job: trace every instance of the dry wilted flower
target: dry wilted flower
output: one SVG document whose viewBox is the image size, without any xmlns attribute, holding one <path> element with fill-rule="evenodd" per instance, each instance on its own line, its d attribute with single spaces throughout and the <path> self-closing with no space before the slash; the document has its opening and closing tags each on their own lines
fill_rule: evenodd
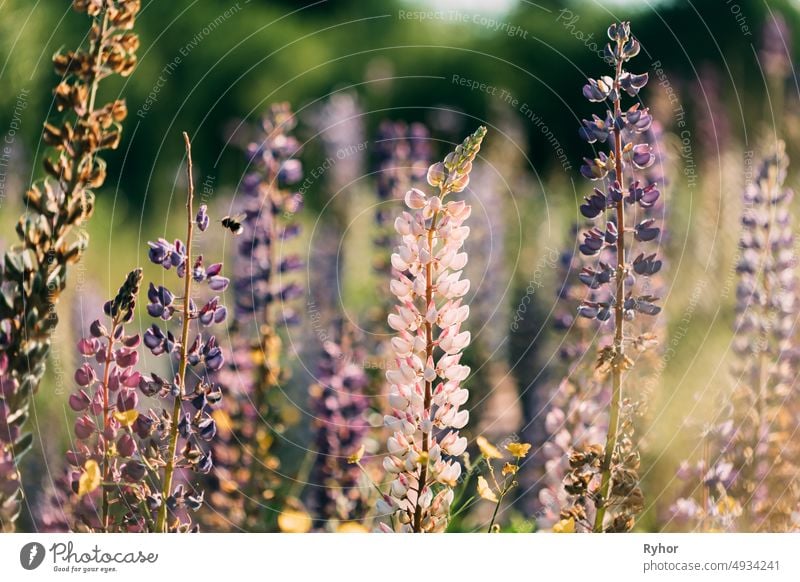
<svg viewBox="0 0 800 582">
<path fill-rule="evenodd" d="M 140 4 L 139 0 L 75 0 L 74 9 L 92 17 L 88 48 L 71 51 L 59 51 L 53 59 L 56 74 L 62 78 L 54 91 L 54 105 L 61 118 L 44 124 L 43 141 L 54 149 L 44 160 L 44 168 L 49 177 L 31 186 L 23 200 L 28 211 L 18 220 L 17 231 L 21 242 L 7 251 L 0 266 L 0 279 L 4 290 L 0 308 L 0 380 L 5 398 L 0 406 L 0 522 L 4 529 L 11 529 L 19 511 L 20 486 L 17 460 L 31 444 L 30 436 L 22 433 L 31 396 L 42 378 L 50 345 L 50 336 L 57 323 L 56 305 L 66 285 L 69 265 L 78 262 L 88 243 L 85 233 L 74 234 L 91 215 L 94 205 L 93 189 L 102 186 L 106 178 L 105 162 L 97 155 L 104 150 L 117 148 L 120 140 L 121 123 L 128 113 L 124 101 L 117 100 L 101 105 L 96 102 L 99 82 L 112 75 L 129 76 L 136 63 L 137 35 L 131 32 Z"/>
</svg>

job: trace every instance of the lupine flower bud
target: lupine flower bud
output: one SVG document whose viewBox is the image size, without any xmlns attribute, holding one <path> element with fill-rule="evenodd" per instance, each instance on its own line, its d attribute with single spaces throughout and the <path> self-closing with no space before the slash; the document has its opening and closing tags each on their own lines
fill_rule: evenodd
<svg viewBox="0 0 800 582">
<path fill-rule="evenodd" d="M 206 231 L 210 224 L 210 219 L 207 212 L 207 205 L 202 204 L 199 209 L 195 220 L 197 225 L 198 229 L 202 232 Z"/>
<path fill-rule="evenodd" d="M 132 436 L 128 434 L 124 434 L 117 440 L 117 450 L 121 457 L 129 457 L 133 456 L 137 449 L 136 443 Z"/>
<path fill-rule="evenodd" d="M 437 162 L 429 167 L 427 174 L 427 179 L 428 183 L 432 186 L 437 187 L 441 186 L 444 182 L 447 176 L 445 168 L 443 163 Z"/>
</svg>

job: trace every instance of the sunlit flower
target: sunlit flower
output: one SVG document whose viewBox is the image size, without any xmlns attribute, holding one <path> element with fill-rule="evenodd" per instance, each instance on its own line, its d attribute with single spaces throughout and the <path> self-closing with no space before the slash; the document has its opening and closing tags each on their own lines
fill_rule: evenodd
<svg viewBox="0 0 800 582">
<path fill-rule="evenodd" d="M 483 436 L 479 436 L 476 440 L 476 443 L 482 455 L 488 459 L 502 459 L 503 455 L 500 451 Z"/>
<path fill-rule="evenodd" d="M 485 477 L 479 475 L 477 485 L 477 492 L 480 497 L 486 500 L 496 503 L 499 501 L 497 496 L 493 490 L 490 487 Z"/>
<path fill-rule="evenodd" d="M 518 458 L 522 458 L 526 457 L 531 447 L 531 444 L 525 443 L 508 443 L 505 448 L 515 457 Z"/>
<path fill-rule="evenodd" d="M 575 520 L 572 516 L 571 518 L 561 520 L 554 525 L 552 529 L 553 533 L 576 533 L 575 524 Z"/>
<path fill-rule="evenodd" d="M 393 477 L 390 494 L 395 513 L 403 531 L 428 532 L 444 531 L 453 497 L 452 487 L 458 482 L 462 469 L 454 457 L 464 452 L 467 440 L 456 432 L 468 423 L 468 411 L 459 409 L 467 401 L 468 393 L 461 385 L 469 374 L 469 368 L 460 363 L 461 353 L 470 341 L 470 334 L 460 328 L 470 312 L 462 299 L 469 289 L 469 281 L 460 276 L 468 258 L 461 249 L 470 230 L 464 223 L 472 210 L 463 201 L 445 200 L 448 194 L 461 191 L 466 185 L 471 167 L 485 133 L 485 128 L 480 128 L 444 159 L 444 178 L 435 180 L 439 193 L 429 196 L 417 189 L 409 190 L 404 197 L 408 210 L 395 219 L 395 228 L 402 241 L 392 256 L 392 265 L 397 269 L 389 289 L 398 301 L 396 312 L 388 316 L 389 326 L 397 332 L 391 344 L 397 366 L 387 371 L 392 412 L 385 417 L 385 423 L 392 433 L 388 440 L 389 455 L 384 458 L 384 467 Z"/>
</svg>

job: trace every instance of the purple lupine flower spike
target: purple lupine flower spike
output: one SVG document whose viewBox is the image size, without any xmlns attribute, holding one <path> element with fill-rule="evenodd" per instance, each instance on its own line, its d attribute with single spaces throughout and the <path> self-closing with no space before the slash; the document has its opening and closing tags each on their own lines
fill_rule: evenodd
<svg viewBox="0 0 800 582">
<path fill-rule="evenodd" d="M 315 441 L 317 456 L 311 475 L 312 488 L 309 493 L 308 506 L 314 513 L 319 529 L 335 528 L 336 524 L 361 521 L 366 511 L 366 496 L 367 488 L 362 481 L 361 468 L 347 461 L 361 451 L 369 429 L 365 416 L 369 403 L 363 391 L 369 380 L 363 368 L 363 351 L 354 344 L 354 332 L 341 326 L 341 331 L 333 336 L 339 338 L 338 343 L 330 339 L 324 344 L 316 382 L 310 389 L 310 410 L 314 418 Z"/>
<path fill-rule="evenodd" d="M 797 429 L 798 400 L 793 391 L 800 354 L 796 337 L 797 288 L 795 247 L 791 206 L 793 191 L 785 186 L 788 164 L 784 143 L 779 141 L 774 152 L 761 162 L 756 179 L 745 187 L 737 269 L 736 310 L 733 347 L 737 355 L 729 388 L 720 395 L 719 414 L 702 434 L 703 457 L 695 462 L 685 462 L 684 473 L 691 491 L 701 490 L 702 494 L 681 498 L 672 508 L 675 517 L 700 529 L 749 532 L 760 531 L 790 531 L 796 528 L 797 495 L 794 480 L 798 472 L 793 435 Z"/>
<path fill-rule="evenodd" d="M 631 327 L 639 315 L 657 316 L 661 309 L 647 279 L 659 271 L 661 264 L 655 253 L 640 251 L 643 255 L 631 262 L 629 236 L 641 244 L 660 240 L 661 231 L 656 218 L 642 215 L 656 204 L 660 193 L 654 184 L 642 185 L 635 176 L 656 162 L 656 153 L 643 136 L 654 124 L 648 110 L 637 103 L 626 109 L 622 108 L 623 94 L 635 98 L 648 81 L 647 73 L 638 74 L 627 71 L 624 66 L 641 51 L 639 41 L 631 35 L 629 22 L 613 23 L 608 29 L 609 44 L 605 46 L 605 56 L 614 69 L 614 75 L 589 80 L 582 93 L 591 102 L 603 102 L 607 110 L 604 119 L 596 116 L 582 122 L 579 133 L 588 143 L 605 145 L 609 149 L 586 159 L 580 173 L 599 184 L 585 199 L 580 211 L 586 218 L 600 222 L 582 234 L 579 250 L 587 259 L 577 279 L 588 289 L 577 310 L 579 316 L 613 327 L 612 342 L 600 347 L 596 371 L 612 386 L 605 443 L 590 441 L 573 443 L 569 458 L 569 471 L 562 481 L 570 503 L 559 511 L 560 520 L 553 526 L 555 531 L 627 531 L 633 526 L 636 514 L 643 508 L 643 495 L 638 483 L 638 452 L 634 446 L 632 417 L 638 409 L 638 402 L 631 399 L 626 384 L 636 381 L 629 371 L 634 363 L 629 355 Z M 637 345 L 650 345 L 641 340 Z"/>
<path fill-rule="evenodd" d="M 214 461 L 207 500 L 221 517 L 205 514 L 206 523 L 217 530 L 235 527 L 257 532 L 273 528 L 275 519 L 284 504 L 275 470 L 280 462 L 276 454 L 279 444 L 278 437 L 286 424 L 274 402 L 284 378 L 282 345 L 279 333 L 283 326 L 298 323 L 299 316 L 292 303 L 304 293 L 294 275 L 305 265 L 300 257 L 285 251 L 289 242 L 301 234 L 293 216 L 303 208 L 303 196 L 293 188 L 302 180 L 302 164 L 297 158 L 301 144 L 291 135 L 297 121 L 288 103 L 272 104 L 253 141 L 245 147 L 251 167 L 240 184 L 236 211 L 245 214 L 242 222 L 243 232 L 236 242 L 236 258 L 231 285 L 234 299 L 234 320 L 230 329 L 230 347 L 226 344 L 202 354 L 208 367 L 215 369 L 214 377 L 232 389 L 217 413 L 223 420 L 211 445 Z M 223 317 L 213 300 L 200 309 L 201 322 Z M 217 276 L 215 264 L 205 270 L 213 279 Z"/>
</svg>

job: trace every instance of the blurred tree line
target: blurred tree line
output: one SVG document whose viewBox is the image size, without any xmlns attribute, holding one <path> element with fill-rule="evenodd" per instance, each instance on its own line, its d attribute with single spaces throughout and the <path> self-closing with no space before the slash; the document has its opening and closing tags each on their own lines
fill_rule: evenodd
<svg viewBox="0 0 800 582">
<path fill-rule="evenodd" d="M 299 111 L 331 92 L 353 85 L 364 110 L 368 136 L 384 116 L 430 122 L 435 119 L 434 136 L 450 140 L 487 117 L 494 107 L 511 107 L 530 140 L 531 158 L 539 171 L 559 166 L 550 143 L 521 109 L 523 103 L 548 125 L 573 161 L 584 153 L 577 137 L 578 118 L 587 113 L 578 93 L 586 75 L 601 75 L 605 67 L 585 40 L 590 33 L 602 44 L 607 23 L 614 18 L 632 18 L 646 54 L 660 60 L 674 78 L 695 81 L 703 63 L 719 70 L 723 96 L 739 95 L 742 111 L 763 114 L 765 88 L 755 56 L 767 10 L 782 11 L 793 31 L 798 31 L 798 14 L 787 1 L 737 0 L 733 3 L 677 1 L 657 4 L 655 9 L 638 3 L 605 9 L 599 3 L 540 0 L 535 5 L 521 0 L 509 14 L 487 14 L 487 20 L 451 16 L 424 21 L 400 16 L 400 10 L 429 10 L 419 4 L 405 5 L 397 1 L 323 0 L 316 2 L 258 0 L 187 0 L 180 2 L 145 1 L 136 28 L 141 36 L 140 65 L 131 78 L 104 87 L 108 93 L 124 92 L 130 111 L 122 148 L 108 157 L 112 177 L 124 166 L 118 185 L 130 202 L 138 206 L 148 193 L 175 175 L 175 163 L 183 153 L 178 131 L 186 128 L 194 133 L 197 167 L 220 183 L 239 178 L 243 163 L 240 154 L 226 154 L 227 128 L 232 120 L 255 119 L 270 101 L 290 100 Z M 16 138 L 23 147 L 26 174 L 37 149 L 41 123 L 50 110 L 50 90 L 54 82 L 49 59 L 59 45 L 74 46 L 85 34 L 86 23 L 62 0 L 6 0 L 0 9 L 0 73 L 5 91 L 0 92 L 0 133 L 7 134 L 20 93 L 26 91 L 26 106 Z M 453 74 L 504 90 L 517 102 L 516 106 L 485 90 L 471 90 L 452 81 Z M 733 131 L 743 134 L 739 103 L 730 102 Z M 158 196 L 147 196 L 147 213 L 160 210 Z M 436 108 L 453 109 L 454 115 L 433 115 Z"/>
</svg>

